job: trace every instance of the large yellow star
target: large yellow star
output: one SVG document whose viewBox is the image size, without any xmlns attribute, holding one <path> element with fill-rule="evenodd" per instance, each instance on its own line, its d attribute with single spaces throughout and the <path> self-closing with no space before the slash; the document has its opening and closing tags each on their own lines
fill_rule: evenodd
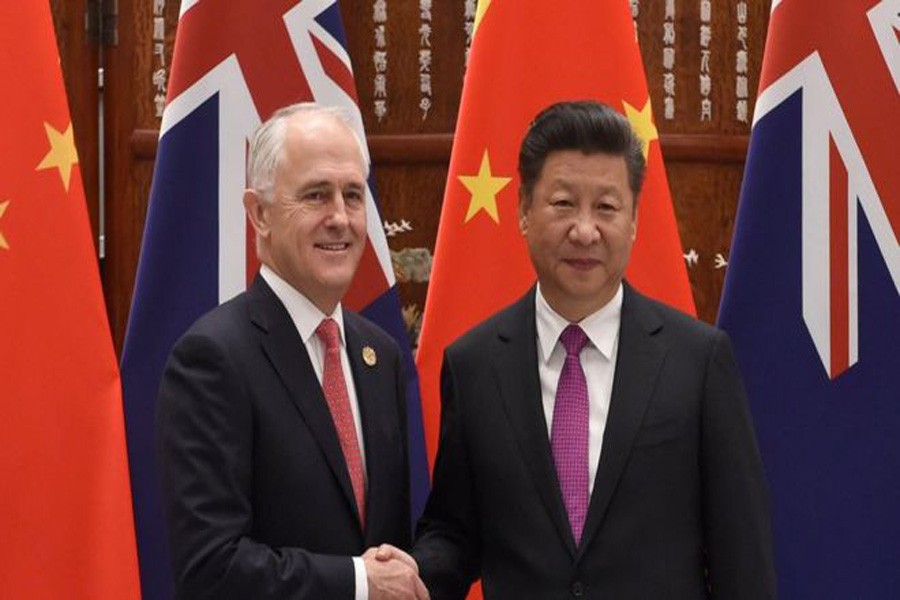
<svg viewBox="0 0 900 600">
<path fill-rule="evenodd" d="M 630 122 L 635 132 L 642 142 L 643 154 L 646 160 L 648 156 L 650 142 L 658 139 L 658 131 L 653 122 L 651 106 L 649 96 L 642 110 L 638 110 L 627 102 L 623 102 L 627 118 Z"/>
<path fill-rule="evenodd" d="M 459 179 L 472 195 L 465 219 L 465 223 L 473 218 L 480 210 L 484 210 L 498 224 L 499 218 L 496 195 L 511 181 L 511 177 L 492 177 L 488 153 L 485 149 L 478 174 L 474 176 L 458 176 Z"/>
<path fill-rule="evenodd" d="M 7 250 L 10 248 L 1 230 L 0 232 L 0 249 Z M 7 208 L 11 201 L 5 201 L 0 203 L 0 218 L 2 218 Z"/>
<path fill-rule="evenodd" d="M 54 168 L 58 169 L 66 191 L 68 192 L 72 168 L 78 161 L 71 122 L 65 132 L 58 131 L 50 124 L 45 122 L 44 126 L 50 145 L 50 150 L 35 170 L 41 170 Z"/>
</svg>

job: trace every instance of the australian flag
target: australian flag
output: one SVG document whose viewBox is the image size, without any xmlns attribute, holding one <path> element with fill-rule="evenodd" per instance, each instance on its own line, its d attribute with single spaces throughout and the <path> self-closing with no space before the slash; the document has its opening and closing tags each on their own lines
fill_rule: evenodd
<svg viewBox="0 0 900 600">
<path fill-rule="evenodd" d="M 771 493 L 779 597 L 791 600 L 846 599 L 886 600 L 900 597 L 900 248 L 900 153 L 900 0 L 774 0 L 749 150 L 719 322 L 730 333 L 746 384 Z"/>
<path fill-rule="evenodd" d="M 182 0 L 157 156 L 130 317 L 122 357 L 122 369 L 128 442 L 143 600 L 160 600 L 172 598 L 171 570 L 154 459 L 154 421 L 157 390 L 165 360 L 178 337 L 202 314 L 245 289 L 257 270 L 252 227 L 248 226 L 242 205 L 248 140 L 259 124 L 280 107 L 302 101 L 341 106 L 351 115 L 361 139 L 365 139 L 337 0 Z M 389 252 L 370 177 L 368 200 L 368 242 L 356 279 L 343 304 L 367 316 L 393 335 L 406 353 L 413 515 L 417 517 L 424 505 L 428 484 L 417 376 L 403 323 Z"/>
</svg>

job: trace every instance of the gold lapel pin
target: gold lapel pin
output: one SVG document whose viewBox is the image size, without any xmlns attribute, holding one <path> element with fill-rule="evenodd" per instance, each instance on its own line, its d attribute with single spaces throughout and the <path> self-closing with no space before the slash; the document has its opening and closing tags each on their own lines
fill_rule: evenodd
<svg viewBox="0 0 900 600">
<path fill-rule="evenodd" d="M 362 351 L 362 356 L 364 361 L 367 366 L 372 367 L 376 365 L 377 361 L 377 356 L 375 350 L 369 346 L 365 346 Z"/>
</svg>

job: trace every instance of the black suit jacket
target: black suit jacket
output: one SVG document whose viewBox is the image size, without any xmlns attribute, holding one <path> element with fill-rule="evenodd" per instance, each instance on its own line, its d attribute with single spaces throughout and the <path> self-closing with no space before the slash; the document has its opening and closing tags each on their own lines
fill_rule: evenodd
<svg viewBox="0 0 900 600">
<path fill-rule="evenodd" d="M 351 556 L 361 554 L 368 547 L 385 541 L 406 548 L 411 538 L 405 397 L 400 354 L 395 342 L 376 326 L 345 309 L 346 342 L 361 414 L 368 482 L 366 531 L 362 530 L 338 436 L 308 354 L 286 310 L 261 277 L 248 291 L 205 315 L 179 341 L 172 352 L 161 383 L 158 408 L 159 459 L 178 599 L 352 599 L 355 586 Z M 377 363 L 369 367 L 361 360 L 364 346 L 374 349 Z"/>
<path fill-rule="evenodd" d="M 726 334 L 644 297 L 626 285 L 611 403 L 582 543 L 576 547 L 559 488 L 542 407 L 538 372 L 534 291 L 463 336 L 446 350 L 443 363 L 441 432 L 432 493 L 420 524 L 414 553 L 433 600 L 462 599 L 473 578 L 481 576 L 486 600 L 554 599 L 572 597 L 623 600 L 695 599 L 760 600 L 774 598 L 774 576 L 767 491 L 745 397 Z"/>
</svg>

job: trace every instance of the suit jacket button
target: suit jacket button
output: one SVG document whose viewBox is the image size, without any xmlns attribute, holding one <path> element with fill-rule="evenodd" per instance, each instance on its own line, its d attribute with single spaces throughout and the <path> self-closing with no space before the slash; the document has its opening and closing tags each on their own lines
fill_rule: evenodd
<svg viewBox="0 0 900 600">
<path fill-rule="evenodd" d="M 584 585 L 580 582 L 573 582 L 571 590 L 572 594 L 576 597 L 580 597 L 584 595 Z"/>
</svg>

